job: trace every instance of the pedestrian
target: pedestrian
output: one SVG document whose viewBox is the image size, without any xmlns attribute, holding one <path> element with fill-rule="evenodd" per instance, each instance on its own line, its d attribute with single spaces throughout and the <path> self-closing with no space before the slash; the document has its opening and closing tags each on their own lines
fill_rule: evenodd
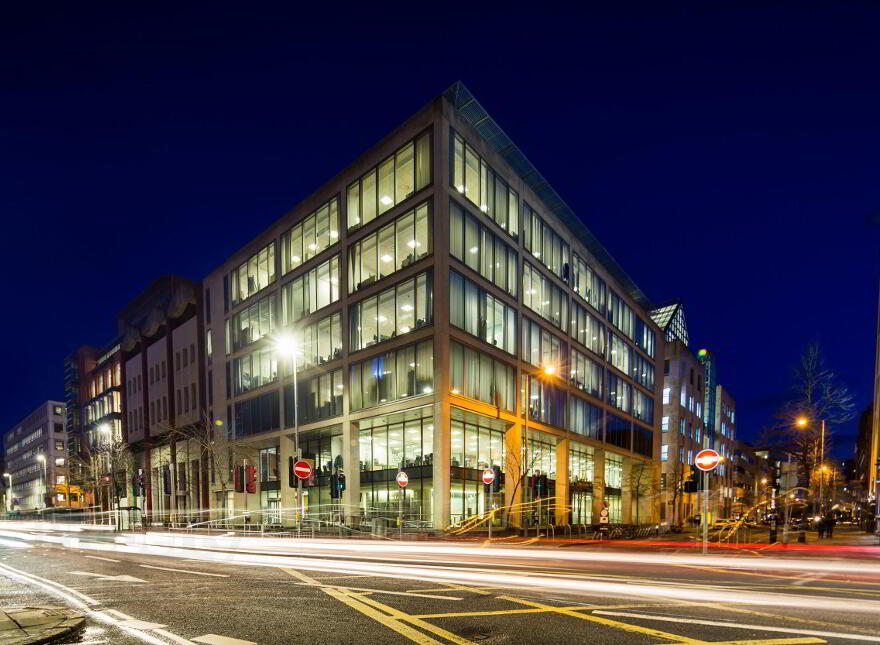
<svg viewBox="0 0 880 645">
<path fill-rule="evenodd" d="M 823 539 L 825 535 L 826 528 L 825 517 L 819 517 L 816 522 L 818 535 L 818 539 Z"/>
<path fill-rule="evenodd" d="M 827 521 L 827 536 L 830 540 L 833 536 L 833 529 L 837 519 L 832 516 Z"/>
</svg>

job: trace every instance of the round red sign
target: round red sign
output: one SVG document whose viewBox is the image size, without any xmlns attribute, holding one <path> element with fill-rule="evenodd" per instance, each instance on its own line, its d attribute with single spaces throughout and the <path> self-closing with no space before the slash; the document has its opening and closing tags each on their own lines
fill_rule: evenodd
<svg viewBox="0 0 880 645">
<path fill-rule="evenodd" d="M 695 465 L 701 470 L 706 471 L 711 471 L 721 462 L 721 456 L 715 450 L 709 449 L 704 449 L 697 454 L 694 460 Z"/>
<path fill-rule="evenodd" d="M 312 473 L 312 467 L 310 463 L 304 460 L 300 460 L 295 462 L 294 467 L 294 473 L 298 478 L 302 479 L 306 479 L 310 477 Z"/>
<path fill-rule="evenodd" d="M 401 488 L 406 487 L 408 483 L 408 476 L 404 471 L 400 471 L 396 476 L 396 480 L 398 484 Z"/>
<path fill-rule="evenodd" d="M 493 483 L 495 479 L 495 473 L 493 469 L 488 468 L 483 471 L 482 476 L 482 480 L 485 485 L 489 485 Z"/>
</svg>

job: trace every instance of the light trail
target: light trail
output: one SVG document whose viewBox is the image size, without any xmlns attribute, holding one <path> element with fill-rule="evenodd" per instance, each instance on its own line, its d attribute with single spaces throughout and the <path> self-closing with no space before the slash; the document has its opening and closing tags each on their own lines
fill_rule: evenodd
<svg viewBox="0 0 880 645">
<path fill-rule="evenodd" d="M 367 552 L 367 558 L 355 560 L 355 554 L 341 558 L 334 551 L 342 550 L 340 545 L 319 541 L 296 544 L 297 550 L 307 553 L 295 553 L 293 548 L 283 552 L 261 553 L 240 548 L 266 545 L 264 541 L 247 538 L 148 535 L 120 535 L 115 543 L 90 543 L 74 538 L 73 548 L 204 561 L 222 565 L 261 566 L 422 581 L 433 583 L 451 583 L 607 597 L 628 597 L 765 606 L 797 606 L 803 609 L 872 613 L 880 611 L 880 602 L 862 599 L 810 596 L 780 592 L 755 592 L 714 585 L 626 580 L 586 579 L 573 574 L 504 570 L 488 566 L 486 562 L 497 555 L 518 560 L 521 567 L 529 566 L 528 562 L 567 559 L 556 553 L 538 549 L 481 549 L 474 547 L 425 545 L 406 543 L 358 543 L 355 550 L 350 544 L 346 549 Z M 749 557 L 750 564 L 731 563 L 732 558 L 703 558 L 675 557 L 665 554 L 661 557 L 651 557 L 650 561 L 667 565 L 691 561 L 703 564 L 710 562 L 723 566 L 749 567 L 754 559 Z M 633 554 L 570 554 L 580 561 L 619 561 L 633 564 Z M 72 539 L 58 536 L 22 535 L 23 540 L 68 542 Z M 462 555 L 479 558 L 483 566 L 461 566 Z M 436 556 L 429 562 L 407 560 L 407 554 Z M 795 564 L 829 566 L 837 569 L 841 563 L 816 563 L 799 561 Z M 864 572 L 866 562 L 852 564 Z M 793 564 L 783 560 L 776 566 Z M 508 562 L 498 562 L 500 566 L 510 567 Z"/>
</svg>

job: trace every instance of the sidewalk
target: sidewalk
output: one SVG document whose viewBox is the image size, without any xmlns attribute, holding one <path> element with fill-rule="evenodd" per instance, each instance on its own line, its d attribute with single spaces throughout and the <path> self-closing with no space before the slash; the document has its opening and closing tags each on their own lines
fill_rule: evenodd
<svg viewBox="0 0 880 645">
<path fill-rule="evenodd" d="M 33 645 L 54 642 L 71 635 L 82 629 L 86 623 L 82 613 L 72 609 L 57 607 L 27 607 L 17 608 L 7 607 L 0 609 L 0 645 Z"/>
</svg>

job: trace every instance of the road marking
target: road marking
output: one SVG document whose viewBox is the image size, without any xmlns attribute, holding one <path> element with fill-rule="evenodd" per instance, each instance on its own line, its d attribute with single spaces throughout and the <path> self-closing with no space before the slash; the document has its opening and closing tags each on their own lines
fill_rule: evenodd
<svg viewBox="0 0 880 645">
<path fill-rule="evenodd" d="M 161 629 L 168 626 L 164 624 L 153 623 L 136 619 L 130 619 L 117 623 L 121 626 L 139 630 L 152 630 Z"/>
<path fill-rule="evenodd" d="M 97 601 L 60 583 L 37 576 L 8 566 L 0 564 L 0 568 L 7 576 L 44 589 L 50 593 L 61 598 L 69 604 L 87 613 L 90 617 L 139 639 L 152 645 L 168 645 L 167 642 L 135 627 L 125 626 L 118 620 L 107 613 L 91 609 L 90 606 L 99 605 Z M 189 641 L 178 637 L 177 641 L 182 645 L 194 645 Z"/>
<path fill-rule="evenodd" d="M 86 558 L 105 561 L 116 563 L 118 563 L 121 561 L 113 559 L 104 557 L 103 557 L 88 555 L 83 556 Z"/>
<path fill-rule="evenodd" d="M 443 583 L 447 588 L 437 588 L 417 589 L 407 590 L 407 593 L 437 592 L 460 591 L 472 592 L 481 595 L 491 595 L 490 591 L 483 591 L 486 589 L 497 589 L 497 587 L 472 587 L 451 583 Z"/>
<path fill-rule="evenodd" d="M 768 638 L 743 641 L 722 641 L 718 642 L 712 641 L 712 645 L 806 645 L 809 643 L 828 643 L 820 638 L 814 638 L 811 636 L 805 636 L 800 638 Z"/>
<path fill-rule="evenodd" d="M 826 574 L 813 574 L 801 578 L 791 583 L 793 585 L 799 586 L 811 582 L 815 581 L 821 578 L 824 578 Z"/>
<path fill-rule="evenodd" d="M 549 605 L 547 609 L 541 608 L 516 609 L 485 611 L 461 612 L 429 614 L 414 615 L 418 618 L 438 618 L 466 616 L 490 616 L 494 615 L 544 613 L 554 611 L 558 608 Z M 641 604 L 635 605 L 631 604 L 623 605 L 580 605 L 568 606 L 563 608 L 573 611 L 587 611 L 597 609 L 619 609 L 652 608 L 671 606 L 681 607 L 678 605 L 661 605 Z"/>
<path fill-rule="evenodd" d="M 146 581 L 132 576 L 126 575 L 111 576 L 111 575 L 100 574 L 92 572 L 76 571 L 70 571 L 69 574 L 79 576 L 94 577 L 106 581 L 132 582 L 137 583 L 146 583 Z"/>
<path fill-rule="evenodd" d="M 634 618 L 638 619 L 722 627 L 737 629 L 749 629 L 753 630 L 806 635 L 827 638 L 838 638 L 874 642 L 880 642 L 880 637 L 858 634 L 812 630 L 762 625 L 744 624 L 740 623 L 654 615 L 626 612 L 594 610 L 593 614 Z"/>
<path fill-rule="evenodd" d="M 407 591 L 394 591 L 368 588 L 323 584 L 316 584 L 301 582 L 295 584 L 309 586 L 314 586 L 322 588 L 332 588 L 351 591 L 379 594 L 407 596 L 408 597 L 419 597 L 423 598 L 456 601 L 464 598 L 414 593 Z"/>
<path fill-rule="evenodd" d="M 218 574 L 214 573 L 200 572 L 170 568 L 148 565 L 141 564 L 140 567 L 144 568 L 174 572 L 184 573 L 189 574 L 216 577 L 229 577 L 229 574 Z"/>
<path fill-rule="evenodd" d="M 332 587 L 323 586 L 317 581 L 302 573 L 293 569 L 286 568 L 282 570 L 303 582 L 309 583 L 319 587 L 321 591 L 398 633 L 419 645 L 443 645 L 441 642 L 423 633 L 404 623 L 401 617 L 407 615 L 375 601 L 371 601 L 366 596 Z M 409 616 L 410 622 L 427 629 L 459 645 L 471 645 L 471 641 L 464 640 L 452 633 L 424 622 L 414 617 Z"/>
<path fill-rule="evenodd" d="M 258 645 L 254 642 L 213 634 L 206 634 L 192 639 L 192 641 L 209 645 Z"/>
<path fill-rule="evenodd" d="M 705 645 L 706 641 L 699 640 L 654 629 L 613 620 L 598 617 L 595 611 L 591 614 L 583 614 L 566 607 L 555 607 L 521 599 L 509 596 L 498 596 L 499 599 L 508 600 L 512 602 L 543 609 L 623 630 L 653 636 L 680 643 L 685 643 L 693 645 Z M 613 611 L 607 613 L 614 615 Z"/>
<path fill-rule="evenodd" d="M 385 605 L 374 599 L 356 594 L 349 593 L 349 595 L 356 597 L 364 603 L 388 613 L 391 617 L 411 624 L 459 645 L 472 645 L 472 641 L 463 638 L 447 630 L 441 628 L 395 608 Z"/>
<path fill-rule="evenodd" d="M 193 641 L 187 639 L 179 636 L 178 635 L 160 628 L 157 628 L 151 631 L 157 634 L 175 642 L 181 645 L 194 645 Z"/>
</svg>

